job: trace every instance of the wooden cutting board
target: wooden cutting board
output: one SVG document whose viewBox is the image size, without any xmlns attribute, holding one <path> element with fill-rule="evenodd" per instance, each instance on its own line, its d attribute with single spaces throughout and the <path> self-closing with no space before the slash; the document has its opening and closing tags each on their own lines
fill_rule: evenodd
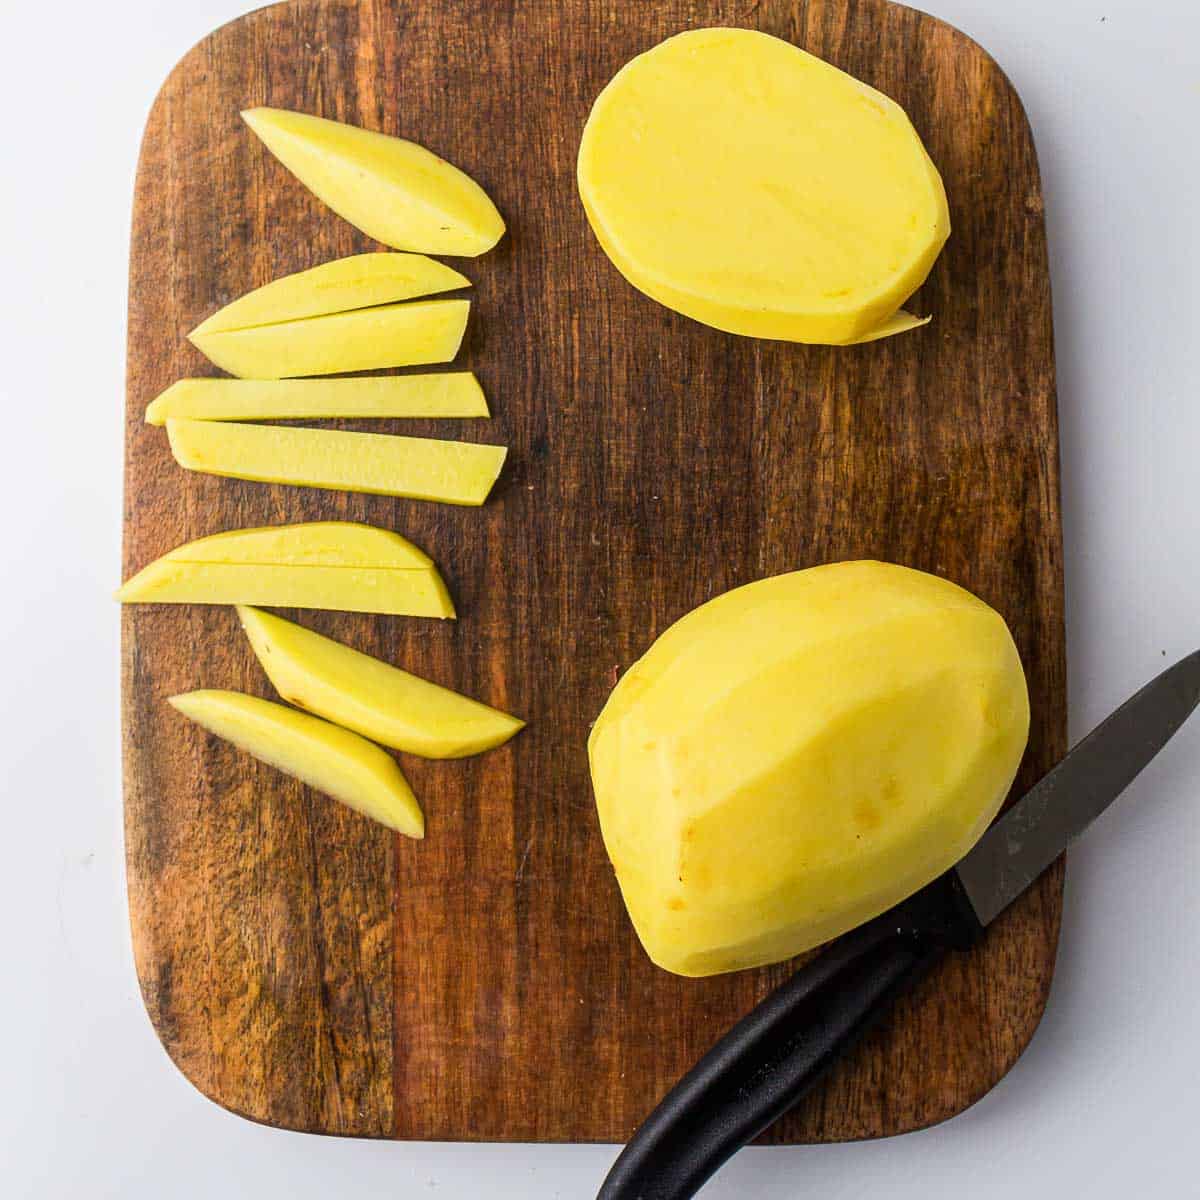
<svg viewBox="0 0 1200 1200">
<path fill-rule="evenodd" d="M 621 1140 L 713 1039 L 789 973 L 787 965 L 695 982 L 656 970 L 639 951 L 602 848 L 588 779 L 584 739 L 613 682 L 669 623 L 718 592 L 763 576 L 832 560 L 876 556 L 943 574 L 977 592 L 1008 618 L 1030 676 L 1034 722 L 1021 788 L 1065 752 L 1065 682 L 1057 436 L 1049 286 L 1041 193 L 1031 135 L 1016 93 L 984 50 L 944 23 L 880 0 L 499 3 L 494 0 L 303 0 L 258 11 L 211 34 L 172 71 L 149 117 L 137 178 L 131 266 L 124 574 L 186 540 L 228 528 L 322 518 L 358 519 L 398 530 L 434 555 L 458 601 L 457 623 L 305 612 L 305 624 L 528 717 L 529 729 L 500 751 L 457 763 L 403 762 L 429 816 L 425 842 L 404 841 L 190 727 L 164 698 L 197 686 L 272 694 L 227 608 L 141 607 L 124 611 L 123 698 L 128 878 L 136 963 L 150 1016 L 171 1058 L 203 1094 L 269 1125 L 333 1134 L 430 1139 Z M 623 62 L 671 33 L 707 23 L 758 27 L 821 55 L 896 98 L 909 112 L 946 179 L 955 232 L 914 307 L 935 317 L 924 331 L 853 349 L 809 347 L 728 337 L 654 305 L 619 278 L 588 231 L 573 182 L 577 139 L 592 98 Z M 214 372 L 182 335 L 218 306 L 278 275 L 375 246 L 305 192 L 241 124 L 238 110 L 258 103 L 295 108 L 416 138 L 478 178 L 505 213 L 511 232 L 493 254 L 461 264 L 476 286 L 472 322 L 458 365 L 477 370 L 496 412 L 493 422 L 407 422 L 402 431 L 505 441 L 511 465 L 482 511 L 222 480 L 177 469 L 162 431 L 142 424 L 144 405 L 177 378 Z M 766 1135 L 773 1142 L 829 1141 L 894 1134 L 944 1120 L 979 1098 L 1007 1071 L 1030 1038 L 1046 1001 L 1060 922 L 1061 865 L 999 920 L 979 952 L 946 962 L 813 1097 Z"/>
</svg>

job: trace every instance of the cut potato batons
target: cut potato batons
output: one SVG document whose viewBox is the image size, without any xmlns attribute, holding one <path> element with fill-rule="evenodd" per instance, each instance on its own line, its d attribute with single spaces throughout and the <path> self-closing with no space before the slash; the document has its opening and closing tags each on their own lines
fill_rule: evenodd
<svg viewBox="0 0 1200 1200">
<path fill-rule="evenodd" d="M 310 715 L 252 696 L 225 690 L 199 690 L 169 698 L 173 707 L 198 725 L 258 759 L 389 828 L 413 838 L 424 837 L 423 813 L 398 764 L 389 754 L 357 734 Z"/>
<path fill-rule="evenodd" d="M 364 378 L 264 380 L 218 379 L 183 379 L 170 386 L 147 407 L 145 419 L 150 425 L 163 426 L 170 417 L 220 421 L 308 419 L 485 418 L 490 416 L 486 398 L 476 377 L 471 372 L 452 372 Z"/>
<path fill-rule="evenodd" d="M 502 745 L 525 726 L 521 720 L 277 616 L 244 606 L 237 609 L 245 632 L 270 681 L 283 699 L 391 748 L 434 759 L 462 758 Z"/>
<path fill-rule="evenodd" d="M 321 522 L 296 525 L 231 531 L 182 545 L 143 568 L 123 585 L 116 595 L 122 603 L 241 604 L 269 607 L 306 608 L 416 616 L 448 619 L 455 616 L 454 606 L 442 578 L 428 556 L 395 533 L 353 523 Z"/>
<path fill-rule="evenodd" d="M 448 299 L 390 304 L 247 328 L 210 332 L 193 331 L 188 339 L 218 367 L 239 378 L 269 380 L 448 362 L 456 356 L 465 332 L 470 305 L 468 300 Z"/>
<path fill-rule="evenodd" d="M 465 442 L 354 432 L 168 418 L 167 429 L 172 451 L 178 463 L 187 469 L 239 479 L 404 497 L 460 505 L 481 506 L 500 473 L 507 452 L 505 447 Z"/>
<path fill-rule="evenodd" d="M 256 327 L 403 301 L 469 287 L 471 282 L 454 269 L 421 254 L 375 252 L 345 257 L 276 279 L 221 308 L 192 331 L 192 336 Z"/>
<path fill-rule="evenodd" d="M 397 249 L 453 256 L 476 256 L 494 247 L 505 231 L 504 221 L 484 190 L 464 172 L 414 142 L 295 111 L 261 107 L 242 112 L 243 118 L 273 155 L 328 207 L 369 236 Z"/>
</svg>

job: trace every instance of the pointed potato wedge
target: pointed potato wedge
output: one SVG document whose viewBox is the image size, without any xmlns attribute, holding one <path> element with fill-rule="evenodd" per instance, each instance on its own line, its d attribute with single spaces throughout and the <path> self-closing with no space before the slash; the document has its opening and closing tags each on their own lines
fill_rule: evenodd
<svg viewBox="0 0 1200 1200">
<path fill-rule="evenodd" d="M 394 830 L 413 838 L 424 837 L 424 818 L 419 805 L 397 763 L 386 752 L 353 732 L 275 703 L 239 693 L 220 690 L 199 690 L 169 698 L 172 706 L 195 723 L 247 753 Z"/>
<path fill-rule="evenodd" d="M 187 469 L 240 479 L 405 497 L 468 506 L 481 506 L 498 477 L 507 453 L 505 447 L 464 442 L 332 430 L 201 421 L 170 417 L 166 426 L 175 461 Z"/>
<path fill-rule="evenodd" d="M 413 142 L 299 112 L 262 107 L 242 112 L 245 121 L 277 159 L 333 211 L 376 240 L 398 249 L 453 256 L 477 256 L 493 247 L 506 230 L 502 217 L 481 187 L 461 170 Z"/>
<path fill-rule="evenodd" d="M 489 418 L 487 399 L 472 372 L 452 372 L 364 378 L 277 380 L 183 379 L 170 386 L 147 407 L 145 420 L 151 425 L 162 426 L 170 416 L 204 420 L 251 420 L 365 418 Z"/>
<path fill-rule="evenodd" d="M 402 670 L 282 618 L 251 607 L 238 606 L 240 621 L 260 662 L 282 699 L 359 733 L 380 744 L 428 758 L 445 759 L 470 756 L 503 744 L 524 727 L 524 721 Z"/>
<path fill-rule="evenodd" d="M 386 305 L 249 328 L 214 332 L 193 331 L 188 339 L 217 366 L 238 377 L 267 380 L 446 362 L 455 358 L 464 336 L 470 305 L 467 300 L 432 300 Z"/>
<path fill-rule="evenodd" d="M 255 565 L 354 567 L 378 569 L 433 569 L 433 563 L 429 556 L 408 540 L 392 531 L 357 522 L 319 521 L 231 530 L 187 542 L 167 553 L 161 561 Z"/>
<path fill-rule="evenodd" d="M 279 323 L 413 299 L 471 286 L 469 280 L 453 269 L 421 254 L 374 252 L 337 259 L 300 272 L 284 276 L 246 294 L 217 311 L 193 330 L 193 334 L 215 333 Z"/>
</svg>

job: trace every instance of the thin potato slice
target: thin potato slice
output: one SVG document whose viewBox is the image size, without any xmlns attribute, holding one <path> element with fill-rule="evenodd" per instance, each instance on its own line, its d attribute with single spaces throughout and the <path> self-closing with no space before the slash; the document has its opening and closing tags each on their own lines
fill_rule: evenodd
<svg viewBox="0 0 1200 1200">
<path fill-rule="evenodd" d="M 247 380 L 231 379 L 183 379 L 170 386 L 147 407 L 145 420 L 152 425 L 163 426 L 169 417 L 214 420 L 441 418 L 487 418 L 490 414 L 484 393 L 473 373 L 462 371 L 398 376 L 337 379 Z"/>
</svg>

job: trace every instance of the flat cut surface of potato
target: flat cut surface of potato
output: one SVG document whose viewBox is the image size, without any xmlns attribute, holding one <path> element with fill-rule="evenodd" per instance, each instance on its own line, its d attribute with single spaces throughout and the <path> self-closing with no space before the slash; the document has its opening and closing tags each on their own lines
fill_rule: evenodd
<svg viewBox="0 0 1200 1200">
<path fill-rule="evenodd" d="M 397 249 L 455 256 L 476 256 L 492 248 L 506 230 L 503 220 L 484 190 L 465 173 L 417 143 L 299 112 L 262 107 L 244 111 L 242 116 L 275 157 L 332 210 L 370 236 Z"/>
<path fill-rule="evenodd" d="M 394 749 L 436 759 L 458 758 L 476 754 L 505 743 L 525 726 L 522 720 L 414 675 L 277 616 L 244 606 L 237 609 L 244 629 L 259 660 L 274 687 L 285 700 Z"/>
<path fill-rule="evenodd" d="M 470 301 L 449 299 L 391 304 L 242 329 L 213 332 L 194 331 L 188 338 L 217 366 L 240 378 L 269 380 L 445 362 L 455 358 L 465 333 Z"/>
<path fill-rule="evenodd" d="M 920 323 L 916 318 L 887 322 L 926 277 L 950 231 L 943 181 L 904 111 L 887 96 L 786 41 L 749 29 L 709 28 L 680 33 L 630 61 L 597 97 L 581 138 L 577 182 L 590 225 L 615 266 L 635 287 L 672 309 L 728 332 L 790 341 L 842 344 L 899 333 Z"/>
<path fill-rule="evenodd" d="M 190 720 L 249 754 L 396 831 L 417 839 L 424 836 L 424 816 L 398 764 L 384 751 L 353 732 L 276 703 L 232 691 L 200 690 L 171 697 L 169 702 Z"/>
<path fill-rule="evenodd" d="M 486 418 L 490 415 L 484 392 L 472 372 L 460 371 L 397 376 L 335 379 L 244 380 L 195 378 L 176 381 L 147 406 L 146 423 L 162 427 L 170 416 L 204 420 L 240 420 L 370 418 Z"/>
</svg>

